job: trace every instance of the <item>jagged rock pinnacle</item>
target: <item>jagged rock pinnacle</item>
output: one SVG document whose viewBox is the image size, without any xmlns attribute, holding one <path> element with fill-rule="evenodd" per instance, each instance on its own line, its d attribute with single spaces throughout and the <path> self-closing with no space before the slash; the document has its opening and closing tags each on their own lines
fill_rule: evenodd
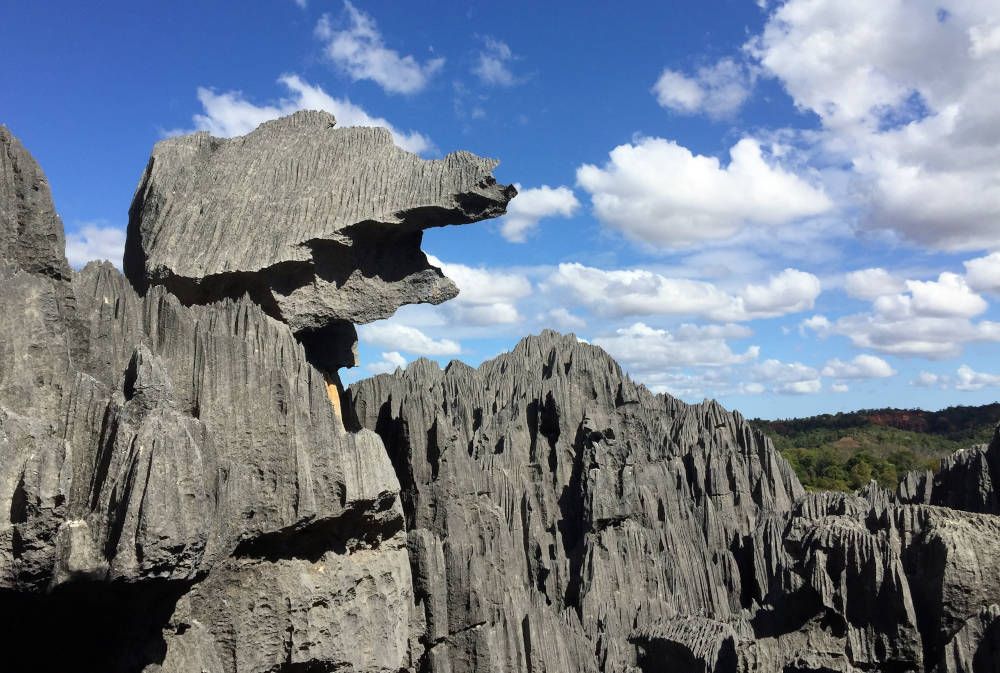
<svg viewBox="0 0 1000 673">
<path fill-rule="evenodd" d="M 806 492 L 769 440 L 741 416 L 712 401 L 692 406 L 637 385 L 603 350 L 548 330 L 478 367 L 417 360 L 404 370 L 359 382 L 343 394 L 332 368 L 350 359 L 355 322 L 382 317 L 407 301 L 439 301 L 455 291 L 419 250 L 421 228 L 496 216 L 513 193 L 491 180 L 493 162 L 460 153 L 429 163 L 395 148 L 384 130 L 333 128 L 329 115 L 304 112 L 229 141 L 198 134 L 157 144 L 131 209 L 126 278 L 107 262 L 70 272 L 63 253 L 63 233 L 40 168 L 6 129 L 0 128 L 0 561 L 0 670 L 120 673 L 298 673 L 339 670 L 369 673 L 549 673 L 995 672 L 1000 658 L 1000 440 L 954 454 L 936 474 L 909 475 L 894 494 L 873 484 L 855 494 Z"/>
<path fill-rule="evenodd" d="M 491 173 L 498 162 L 459 151 L 438 160 L 424 160 L 397 147 L 385 128 L 337 128 L 332 114 L 306 111 L 265 123 L 245 136 L 224 140 L 201 133 L 163 140 L 156 145 L 131 206 L 124 265 L 125 273 L 139 291 L 161 283 L 188 305 L 248 293 L 268 314 L 284 322 L 308 340 L 331 329 L 346 333 L 345 326 L 389 317 L 401 304 L 439 303 L 457 295 L 457 288 L 420 251 L 422 231 L 430 227 L 468 223 L 500 215 L 516 192 L 512 187 L 497 184 Z M 351 359 L 342 348 L 338 360 Z"/>
</svg>

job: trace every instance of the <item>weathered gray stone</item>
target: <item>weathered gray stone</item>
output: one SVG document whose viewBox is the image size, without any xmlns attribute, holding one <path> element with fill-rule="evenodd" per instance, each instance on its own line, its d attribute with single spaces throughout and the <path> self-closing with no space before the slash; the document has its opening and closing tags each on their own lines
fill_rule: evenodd
<svg viewBox="0 0 1000 673">
<path fill-rule="evenodd" d="M 971 447 L 957 452 L 943 460 L 937 473 L 917 472 L 907 474 L 897 490 L 896 497 L 901 502 L 939 505 L 956 509 L 1000 515 L 1000 427 L 999 425 L 990 444 Z"/>
<path fill-rule="evenodd" d="M 602 350 L 548 331 L 475 369 L 456 362 L 443 370 L 427 360 L 355 384 L 348 390 L 356 422 L 382 435 L 402 485 L 417 610 L 412 623 L 421 647 L 411 648 L 418 670 L 437 671 L 842 671 L 986 670 L 996 632 L 989 606 L 1000 603 L 1000 517 L 897 502 L 891 493 L 871 485 L 859 494 L 806 493 L 769 441 L 738 416 L 711 402 L 690 406 L 633 384 Z M 938 496 L 949 497 L 948 466 L 962 457 L 946 462 Z M 520 635 L 508 625 L 526 624 Z"/>
<path fill-rule="evenodd" d="M 767 437 L 713 401 L 691 406 L 634 384 L 602 350 L 550 331 L 525 339 L 512 351 L 473 369 L 456 361 L 443 370 L 427 360 L 353 385 L 342 402 L 334 367 L 353 359 L 354 323 L 384 316 L 406 301 L 441 301 L 454 290 L 418 249 L 421 228 L 496 215 L 513 193 L 491 181 L 493 163 L 462 153 L 429 163 L 395 149 L 384 131 L 334 129 L 327 115 L 305 112 L 229 142 L 198 135 L 158 144 L 132 207 L 127 263 L 133 284 L 106 262 L 71 273 L 62 254 L 62 230 L 40 169 L 4 128 L 0 130 L 0 507 L 0 631 L 13 646 L 0 655 L 3 670 L 177 673 L 299 673 L 336 670 L 429 673 L 588 671 L 607 673 L 792 671 L 996 673 L 1000 663 L 1000 518 L 997 514 L 1000 440 L 955 454 L 935 473 L 908 475 L 895 494 L 872 484 L 855 494 L 806 493 Z"/>
<path fill-rule="evenodd" d="M 227 140 L 201 133 L 159 141 L 139 185 L 130 215 L 124 273 L 141 292 L 150 284 L 163 284 L 187 303 L 201 303 L 246 292 L 272 316 L 290 325 L 295 333 L 324 337 L 324 331 L 388 317 L 402 304 L 423 302 L 438 303 L 456 296 L 457 287 L 429 262 L 420 248 L 422 229 L 466 223 L 500 215 L 516 192 L 512 187 L 497 184 L 491 173 L 497 162 L 460 151 L 439 160 L 424 160 L 395 146 L 388 130 L 373 128 L 336 128 L 333 116 L 320 112 L 301 112 L 264 124 L 246 136 Z M 336 366 L 355 364 L 342 354 Z"/>
<path fill-rule="evenodd" d="M 741 562 L 730 549 L 770 513 L 787 511 L 802 491 L 790 469 L 761 434 L 714 403 L 690 406 L 635 385 L 605 353 L 572 337 L 548 332 L 524 340 L 512 351 L 476 369 L 454 362 L 445 371 L 424 359 L 393 375 L 382 375 L 353 385 L 349 392 L 359 425 L 377 430 L 383 438 L 402 483 L 417 597 L 424 610 L 424 642 L 431 645 L 421 664 L 433 671 L 623 670 L 637 661 L 637 641 L 650 653 L 674 651 L 650 644 L 668 639 L 642 630 L 654 623 L 676 631 L 676 621 L 708 616 L 724 623 L 743 618 Z M 555 649 L 581 658 L 545 660 Z M 735 650 L 712 658 L 735 662 Z M 526 623 L 521 633 L 508 625 Z"/>
<path fill-rule="evenodd" d="M 0 136 L 3 171 L 0 175 L 0 282 L 0 507 L 11 515 L 0 518 L 0 629 L 10 641 L 26 644 L 4 655 L 3 670 L 157 671 L 231 673 L 295 670 L 395 671 L 406 664 L 412 587 L 398 483 L 380 439 L 372 432 L 347 433 L 327 389 L 337 385 L 314 366 L 289 326 L 271 317 L 247 295 L 187 306 L 163 286 L 149 286 L 141 297 L 112 265 L 92 263 L 79 273 L 70 272 L 60 249 L 62 234 L 39 167 L 8 134 Z"/>
</svg>

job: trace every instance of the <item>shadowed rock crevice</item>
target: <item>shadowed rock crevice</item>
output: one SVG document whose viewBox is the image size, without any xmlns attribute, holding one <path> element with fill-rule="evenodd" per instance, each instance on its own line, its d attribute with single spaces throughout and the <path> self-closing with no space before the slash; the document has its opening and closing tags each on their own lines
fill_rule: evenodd
<svg viewBox="0 0 1000 673">
<path fill-rule="evenodd" d="M 0 590 L 0 632 L 8 645 L 2 654 L 4 670 L 44 673 L 64 673 L 69 670 L 84 673 L 132 673 L 163 662 L 167 646 L 163 632 L 169 622 L 178 599 L 191 588 L 191 583 L 162 582 L 118 583 L 78 583 L 61 586 L 49 593 L 28 593 Z"/>
<path fill-rule="evenodd" d="M 275 562 L 282 559 L 303 559 L 315 563 L 328 552 L 342 555 L 352 553 L 361 549 L 375 550 L 385 541 L 393 538 L 403 531 L 404 523 L 398 512 L 393 510 L 396 500 L 395 494 L 387 494 L 374 501 L 360 501 L 340 516 L 320 521 L 309 522 L 291 529 L 275 531 L 246 540 L 237 545 L 231 555 L 238 559 L 259 559 Z"/>
</svg>

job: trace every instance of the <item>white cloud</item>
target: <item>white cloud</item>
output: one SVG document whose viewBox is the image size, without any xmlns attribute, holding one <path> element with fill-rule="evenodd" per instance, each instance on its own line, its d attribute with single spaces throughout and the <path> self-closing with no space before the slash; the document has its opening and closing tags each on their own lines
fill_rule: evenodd
<svg viewBox="0 0 1000 673">
<path fill-rule="evenodd" d="M 121 228 L 110 226 L 101 226 L 97 224 L 86 224 L 66 234 L 66 254 L 69 264 L 73 267 L 79 269 L 86 265 L 90 260 L 108 260 L 121 270 L 125 238 L 125 231 Z"/>
<path fill-rule="evenodd" d="M 823 376 L 840 379 L 861 379 L 884 378 L 893 376 L 897 373 L 886 361 L 876 356 L 865 354 L 861 354 L 847 362 L 835 358 L 828 361 L 822 371 Z"/>
<path fill-rule="evenodd" d="M 937 317 L 955 317 L 970 318 L 980 314 L 987 310 L 988 304 L 983 298 L 971 290 L 963 277 L 953 273 L 945 272 L 940 274 L 937 281 L 923 281 L 907 280 L 906 285 L 912 299 L 912 311 L 918 315 Z"/>
<path fill-rule="evenodd" d="M 822 316 L 815 316 L 799 324 L 802 331 L 811 330 L 821 336 L 836 334 L 848 337 L 855 346 L 891 354 L 939 359 L 959 355 L 967 342 L 1000 342 L 1000 323 L 984 320 L 975 323 L 972 318 L 984 312 L 988 307 L 986 301 L 972 290 L 962 276 L 945 271 L 934 281 L 907 280 L 902 283 L 907 291 L 896 294 L 879 294 L 873 299 L 870 311 L 841 317 L 834 321 Z"/>
<path fill-rule="evenodd" d="M 396 351 L 390 351 L 381 353 L 381 360 L 366 365 L 366 369 L 374 374 L 387 373 L 392 373 L 398 368 L 405 367 L 407 363 L 406 358 Z"/>
<path fill-rule="evenodd" d="M 833 331 L 833 325 L 829 319 L 823 315 L 815 315 L 801 321 L 799 325 L 799 331 L 800 335 L 805 336 L 808 330 L 814 332 L 821 337 L 826 337 Z"/>
<path fill-rule="evenodd" d="M 778 225 L 825 212 L 831 208 L 831 201 L 822 190 L 782 167 L 773 155 L 766 157 L 759 142 L 752 138 L 743 138 L 730 149 L 730 162 L 723 167 L 716 157 L 698 155 L 672 141 L 659 138 L 642 138 L 631 144 L 615 147 L 603 169 L 586 163 L 577 169 L 577 184 L 590 194 L 595 214 L 602 222 L 618 229 L 630 237 L 653 246 L 670 249 L 731 237 L 747 224 Z"/>
<path fill-rule="evenodd" d="M 912 385 L 920 387 L 935 387 L 944 382 L 944 378 L 940 375 L 925 371 L 921 371 L 916 378 L 911 383 Z"/>
<path fill-rule="evenodd" d="M 521 184 L 515 184 L 519 194 L 508 204 L 506 216 L 501 221 L 500 230 L 503 237 L 509 241 L 518 243 L 525 242 L 528 234 L 535 229 L 541 219 L 554 216 L 568 217 L 574 214 L 579 207 L 579 203 L 572 190 L 564 186 L 554 188 L 544 185 L 538 188 L 522 189 Z"/>
<path fill-rule="evenodd" d="M 518 80 L 510 69 L 510 64 L 515 58 L 509 46 L 504 42 L 491 37 L 486 37 L 484 47 L 478 54 L 478 60 L 472 71 L 478 77 L 482 83 L 493 86 L 509 87 L 518 84 Z"/>
<path fill-rule="evenodd" d="M 323 110 L 333 114 L 339 126 L 370 126 L 388 128 L 397 146 L 415 153 L 423 153 L 433 149 L 433 145 L 427 137 L 417 132 L 404 132 L 397 129 L 386 119 L 369 115 L 365 110 L 346 99 L 332 97 L 319 87 L 311 85 L 296 75 L 285 74 L 277 80 L 288 89 L 291 96 L 269 105 L 257 105 L 248 101 L 239 90 L 220 93 L 200 86 L 197 94 L 203 108 L 203 114 L 195 114 L 193 119 L 196 130 L 206 131 L 218 137 L 230 137 L 243 135 L 253 130 L 263 122 L 285 116 L 299 110 Z M 190 132 L 185 130 L 175 130 L 168 135 Z"/>
<path fill-rule="evenodd" d="M 557 307 L 546 312 L 538 319 L 546 326 L 554 326 L 559 329 L 572 330 L 586 327 L 586 322 L 581 318 L 562 307 Z"/>
<path fill-rule="evenodd" d="M 516 305 L 518 300 L 532 293 L 531 282 L 523 275 L 480 267 L 476 268 L 461 264 L 444 262 L 428 254 L 430 263 L 441 268 L 445 275 L 454 281 L 459 290 L 458 297 L 443 305 L 442 310 L 448 313 L 454 322 L 477 326 L 518 323 L 522 319 Z"/>
<path fill-rule="evenodd" d="M 750 374 L 755 381 L 769 385 L 772 392 L 797 395 L 818 393 L 822 387 L 819 372 L 815 369 L 799 362 L 785 363 L 775 359 L 769 359 L 750 368 Z"/>
<path fill-rule="evenodd" d="M 444 66 L 445 58 L 432 58 L 421 64 L 411 55 L 401 56 L 397 51 L 387 48 L 373 18 L 355 7 L 351 2 L 345 0 L 344 6 L 350 24 L 345 30 L 336 30 L 327 14 L 322 17 L 316 27 L 316 35 L 326 43 L 325 54 L 334 64 L 354 81 L 370 80 L 376 83 L 388 93 L 412 94 L 425 88 L 430 78 Z"/>
<path fill-rule="evenodd" d="M 744 314 L 750 317 L 773 317 L 798 312 L 812 308 L 815 300 L 821 292 L 821 281 L 813 274 L 794 269 L 788 268 L 770 278 L 766 284 L 760 285 L 751 284 L 744 288 L 737 299 L 741 305 L 729 320 L 738 320 Z"/>
<path fill-rule="evenodd" d="M 461 347 L 456 341 L 449 339 L 434 340 L 417 328 L 393 322 L 391 319 L 358 326 L 359 338 L 367 344 L 377 345 L 396 351 L 401 351 L 426 356 L 436 356 L 455 355 L 461 353 Z"/>
<path fill-rule="evenodd" d="M 612 335 L 593 339 L 594 344 L 601 347 L 641 377 L 642 373 L 670 367 L 687 366 L 716 366 L 744 363 L 757 359 L 760 347 L 750 346 L 741 354 L 734 353 L 723 338 L 705 336 L 698 339 L 690 329 L 685 335 L 673 334 L 666 330 L 652 328 L 640 321 L 629 326 L 619 329 Z"/>
<path fill-rule="evenodd" d="M 923 371 L 910 383 L 918 387 L 948 389 L 953 389 L 963 391 L 974 391 L 990 387 L 1000 387 L 1000 374 L 979 372 L 964 364 L 958 368 L 955 377 Z"/>
<path fill-rule="evenodd" d="M 565 293 L 573 300 L 604 316 L 615 317 L 647 315 L 691 315 L 726 322 L 775 317 L 811 308 L 821 291 L 820 282 L 814 275 L 793 269 L 787 269 L 769 279 L 765 285 L 750 284 L 733 295 L 710 283 L 696 280 L 668 277 L 643 269 L 606 271 L 576 263 L 563 263 L 544 282 L 547 289 Z"/>
<path fill-rule="evenodd" d="M 856 298 L 870 301 L 879 297 L 903 292 L 906 288 L 905 282 L 891 274 L 883 268 L 871 268 L 848 273 L 845 278 L 845 290 L 851 296 Z"/>
<path fill-rule="evenodd" d="M 834 382 L 830 387 L 831 391 L 835 393 L 845 393 L 849 392 L 849 387 L 846 383 L 840 382 Z"/>
<path fill-rule="evenodd" d="M 718 324 L 698 325 L 685 323 L 675 330 L 677 337 L 684 340 L 711 339 L 744 339 L 753 336 L 753 330 L 746 326 L 732 323 L 724 324 Z"/>
<path fill-rule="evenodd" d="M 863 225 L 875 229 L 888 229 L 922 245 L 948 250 L 997 248 L 1000 239 L 1000 121 L 994 113 L 1000 98 L 1000 52 L 998 48 L 996 3 L 953 0 L 904 2 L 897 0 L 873 3 L 865 0 L 791 0 L 775 8 L 762 34 L 746 47 L 765 70 L 779 79 L 799 107 L 813 112 L 822 120 L 821 146 L 850 165 L 859 196 L 867 211 Z"/>
<path fill-rule="evenodd" d="M 1000 21 L 996 21 L 990 25 L 980 25 L 974 26 L 969 29 L 969 37 L 971 42 L 970 49 L 970 55 L 974 58 L 982 58 L 1000 51 Z"/>
<path fill-rule="evenodd" d="M 752 73 L 743 65 L 729 58 L 725 58 L 710 66 L 699 68 L 694 76 L 688 76 L 681 72 L 670 69 L 664 70 L 652 89 L 659 104 L 663 107 L 680 113 L 691 114 L 703 112 L 714 118 L 721 118 L 732 114 L 738 110 L 749 96 L 753 83 Z"/>
<path fill-rule="evenodd" d="M 976 342 L 1000 342 L 1000 323 L 981 321 L 977 323 L 960 318 L 906 317 L 898 319 L 889 318 L 876 313 L 847 316 L 837 320 L 831 330 L 849 338 L 856 346 L 896 355 L 941 359 L 960 355 L 965 344 Z"/>
<path fill-rule="evenodd" d="M 970 287 L 975 290 L 1000 294 L 1000 252 L 995 252 L 989 255 L 964 262 L 966 270 L 966 279 Z"/>
<path fill-rule="evenodd" d="M 306 9 L 307 7 L 307 0 L 294 0 L 294 2 L 298 7 L 302 9 Z"/>
<path fill-rule="evenodd" d="M 978 372 L 966 365 L 961 365 L 958 370 L 956 378 L 955 389 L 967 391 L 983 389 L 985 387 L 993 387 L 1000 386 L 1000 374 L 994 374 Z"/>
</svg>

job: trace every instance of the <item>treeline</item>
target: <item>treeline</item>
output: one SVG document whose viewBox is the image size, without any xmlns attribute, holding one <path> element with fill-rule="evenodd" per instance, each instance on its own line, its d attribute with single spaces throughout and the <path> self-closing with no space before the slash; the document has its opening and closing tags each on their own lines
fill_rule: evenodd
<svg viewBox="0 0 1000 673">
<path fill-rule="evenodd" d="M 768 434 L 791 465 L 806 488 L 829 490 L 856 490 L 874 479 L 886 488 L 894 488 L 905 473 L 914 469 L 935 469 L 942 458 L 959 449 L 989 441 L 1000 418 L 1000 403 L 981 406 L 957 406 L 933 412 L 916 409 L 874 409 L 774 421 L 754 420 L 755 424 Z"/>
</svg>

